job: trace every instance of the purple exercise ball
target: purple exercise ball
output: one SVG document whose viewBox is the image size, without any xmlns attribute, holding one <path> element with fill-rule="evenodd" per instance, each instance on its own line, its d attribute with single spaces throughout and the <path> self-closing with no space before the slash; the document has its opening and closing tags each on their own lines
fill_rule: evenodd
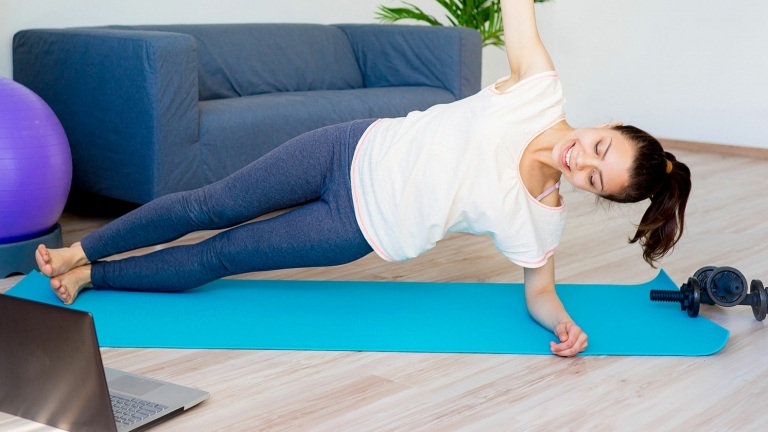
<svg viewBox="0 0 768 432">
<path fill-rule="evenodd" d="M 37 237 L 45 234 L 55 226 L 62 213 L 69 193 L 72 176 L 72 163 L 70 150 L 64 129 L 54 113 L 42 99 L 29 89 L 12 80 L 0 76 L 0 244 L 12 243 Z"/>
</svg>

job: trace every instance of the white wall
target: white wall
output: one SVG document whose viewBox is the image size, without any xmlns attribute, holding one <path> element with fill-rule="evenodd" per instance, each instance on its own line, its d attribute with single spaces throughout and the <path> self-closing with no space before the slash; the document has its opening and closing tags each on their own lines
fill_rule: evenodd
<svg viewBox="0 0 768 432">
<path fill-rule="evenodd" d="M 753 0 L 734 2 L 690 0 L 556 0 L 538 6 L 539 28 L 565 84 L 569 122 L 576 126 L 619 120 L 635 124 L 661 137 L 686 140 L 768 148 L 768 86 L 761 78 L 768 70 L 768 37 L 761 27 L 768 14 L 768 4 Z M 379 4 L 396 5 L 397 0 L 207 0 L 0 0 L 0 76 L 11 77 L 11 38 L 16 31 L 27 28 L 125 24 L 231 22 L 312 22 L 317 23 L 374 22 L 374 12 Z M 484 85 L 508 72 L 503 50 L 488 47 L 484 52 Z M 431 0 L 410 0 L 430 13 L 442 15 L 441 9 Z"/>
<path fill-rule="evenodd" d="M 12 73 L 11 53 L 12 35 L 20 29 L 55 27 L 88 26 L 115 24 L 150 24 L 254 22 L 366 23 L 375 21 L 374 14 L 379 4 L 397 4 L 396 0 L 285 0 L 281 1 L 267 0 L 0 0 L 0 76 L 10 77 Z M 417 0 L 427 4 L 432 0 Z"/>
<path fill-rule="evenodd" d="M 10 77 L 12 73 L 11 52 L 12 36 L 17 30 L 29 28 L 63 27 L 117 24 L 148 24 L 254 22 L 302 22 L 323 23 L 374 22 L 374 12 L 380 2 L 375 0 L 287 0 L 280 1 L 267 0 L 0 0 L 0 76 Z"/>
<path fill-rule="evenodd" d="M 561 75 L 568 100 L 568 117 L 572 124 L 593 124 L 612 120 L 630 122 L 660 137 L 705 142 L 768 148 L 768 28 L 768 3 L 758 0 L 744 0 L 736 2 L 708 0 L 556 0 L 539 6 L 538 13 L 540 31 Z"/>
</svg>

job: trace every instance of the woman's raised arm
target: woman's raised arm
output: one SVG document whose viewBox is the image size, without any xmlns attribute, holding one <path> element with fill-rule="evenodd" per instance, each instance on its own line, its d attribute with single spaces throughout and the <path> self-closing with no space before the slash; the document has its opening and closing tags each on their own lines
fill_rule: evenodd
<svg viewBox="0 0 768 432">
<path fill-rule="evenodd" d="M 535 17 L 534 4 L 533 0 L 501 0 L 502 17 L 504 30 L 506 50 L 510 68 L 510 78 L 497 88 L 501 90 L 537 73 L 554 70 L 554 65 L 539 36 Z"/>
</svg>

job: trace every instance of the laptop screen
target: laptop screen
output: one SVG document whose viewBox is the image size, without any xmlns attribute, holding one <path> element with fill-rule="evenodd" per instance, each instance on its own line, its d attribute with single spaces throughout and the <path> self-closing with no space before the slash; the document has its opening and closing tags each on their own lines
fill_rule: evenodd
<svg viewBox="0 0 768 432">
<path fill-rule="evenodd" d="M 91 431 L 115 431 L 116 427 L 92 317 L 88 313 L 26 300 L 6 295 L 0 295 L 0 384 L 0 411 L 66 430 Z"/>
</svg>

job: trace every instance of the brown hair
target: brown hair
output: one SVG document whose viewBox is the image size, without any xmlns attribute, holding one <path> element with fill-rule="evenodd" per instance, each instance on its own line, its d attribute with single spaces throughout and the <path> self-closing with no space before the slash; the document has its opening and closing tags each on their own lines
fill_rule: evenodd
<svg viewBox="0 0 768 432">
<path fill-rule="evenodd" d="M 619 194 L 603 197 L 610 200 L 621 203 L 631 203 L 650 199 L 650 203 L 641 220 L 634 236 L 629 239 L 630 243 L 639 242 L 643 250 L 643 259 L 655 268 L 654 261 L 660 259 L 672 249 L 682 236 L 684 225 L 684 214 L 691 188 L 690 170 L 686 165 L 676 159 L 674 155 L 664 150 L 658 140 L 647 133 L 633 126 L 626 125 L 613 127 L 635 145 L 635 155 L 628 186 Z"/>
</svg>

